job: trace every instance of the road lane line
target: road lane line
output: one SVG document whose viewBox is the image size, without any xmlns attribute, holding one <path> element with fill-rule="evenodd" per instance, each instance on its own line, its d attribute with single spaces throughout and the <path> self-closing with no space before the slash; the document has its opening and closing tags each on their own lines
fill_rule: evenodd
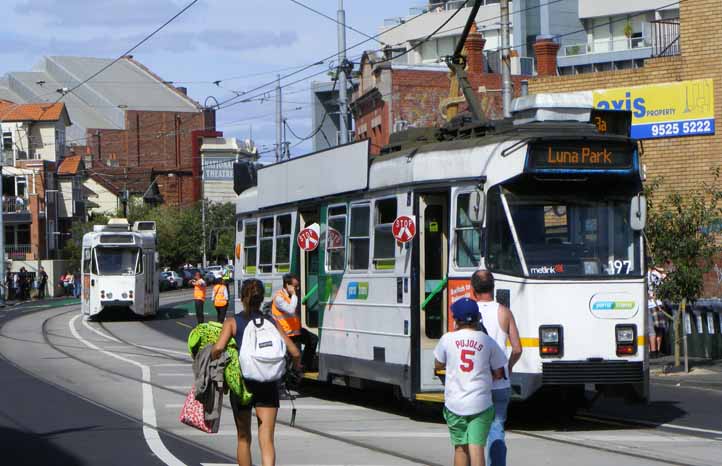
<svg viewBox="0 0 722 466">
<path fill-rule="evenodd" d="M 659 423 L 650 421 L 627 418 L 623 418 L 601 415 L 589 414 L 590 421 L 592 419 L 612 421 L 629 424 L 637 424 L 646 426 L 659 428 L 660 427 L 664 428 L 675 429 L 692 432 L 704 433 L 718 435 L 722 435 L 722 431 L 701 428 L 691 427 L 676 424 L 664 423 Z"/>
<path fill-rule="evenodd" d="M 191 389 L 191 385 L 175 385 L 171 386 L 163 386 L 163 388 L 171 390 L 181 390 L 188 391 Z"/>
<path fill-rule="evenodd" d="M 128 363 L 141 369 L 142 404 L 143 434 L 147 444 L 153 453 L 164 463 L 169 466 L 187 466 L 173 455 L 165 446 L 157 430 L 157 419 L 154 406 L 152 385 L 150 383 L 150 369 L 149 367 L 134 360 L 108 352 L 81 337 L 75 327 L 75 323 L 81 316 L 77 315 L 69 321 L 70 331 L 74 338 L 90 348 L 115 359 Z"/>
<path fill-rule="evenodd" d="M 177 368 L 182 367 L 188 368 L 192 367 L 190 362 L 188 363 L 165 363 L 153 364 L 152 367 L 162 367 L 166 368 L 177 367 Z"/>
<path fill-rule="evenodd" d="M 195 328 L 193 327 L 192 326 L 182 322 L 176 321 L 177 324 L 184 327 L 191 329 Z"/>
<path fill-rule="evenodd" d="M 185 372 L 187 373 L 160 373 L 156 374 L 159 376 L 170 377 L 187 377 L 192 375 L 192 373 Z"/>
<path fill-rule="evenodd" d="M 141 348 L 159 351 L 166 352 L 168 353 L 181 355 L 186 357 L 190 359 L 190 355 L 186 352 L 180 351 L 164 348 L 157 347 L 144 345 L 134 345 Z"/>
<path fill-rule="evenodd" d="M 84 319 L 81 320 L 83 326 L 92 332 L 102 337 L 115 342 L 117 343 L 121 343 L 121 341 L 116 338 L 98 330 L 94 328 Z"/>
</svg>

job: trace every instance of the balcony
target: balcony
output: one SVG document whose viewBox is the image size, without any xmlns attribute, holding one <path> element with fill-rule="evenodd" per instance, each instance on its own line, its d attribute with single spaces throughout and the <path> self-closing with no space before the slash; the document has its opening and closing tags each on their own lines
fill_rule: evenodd
<svg viewBox="0 0 722 466">
<path fill-rule="evenodd" d="M 653 45 L 649 37 L 641 37 L 636 37 L 611 40 L 596 40 L 590 43 L 579 43 L 562 45 L 560 52 L 560 57 L 569 57 L 599 53 L 622 52 L 636 49 L 649 48 Z"/>
<path fill-rule="evenodd" d="M 29 223 L 32 221 L 30 212 L 28 208 L 28 199 L 20 197 L 15 197 L 11 196 L 2 200 L 3 221 L 8 224 Z"/>
<path fill-rule="evenodd" d="M 681 52 L 680 45 L 680 22 L 679 18 L 652 21 L 652 40 L 653 56 L 656 57 L 680 55 Z"/>
<path fill-rule="evenodd" d="M 27 244 L 9 244 L 5 246 L 5 254 L 7 259 L 16 260 L 26 260 L 31 254 L 31 245 Z"/>
</svg>

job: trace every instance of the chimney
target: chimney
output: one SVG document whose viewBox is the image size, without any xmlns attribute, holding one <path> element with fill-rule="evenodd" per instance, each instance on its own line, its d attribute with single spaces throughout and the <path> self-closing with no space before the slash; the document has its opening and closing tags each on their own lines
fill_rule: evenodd
<svg viewBox="0 0 722 466">
<path fill-rule="evenodd" d="M 471 27 L 470 32 L 467 38 L 465 46 L 467 57 L 467 72 L 470 74 L 480 74 L 484 73 L 484 60 L 483 51 L 486 41 L 478 30 L 475 21 Z"/>
<path fill-rule="evenodd" d="M 187 88 L 182 86 L 177 86 L 176 89 L 184 95 L 187 95 Z"/>
<path fill-rule="evenodd" d="M 557 76 L 557 53 L 560 47 L 558 43 L 554 42 L 552 38 L 548 36 L 538 36 L 536 41 L 533 45 L 535 52 L 537 64 L 537 72 L 538 76 Z"/>
</svg>

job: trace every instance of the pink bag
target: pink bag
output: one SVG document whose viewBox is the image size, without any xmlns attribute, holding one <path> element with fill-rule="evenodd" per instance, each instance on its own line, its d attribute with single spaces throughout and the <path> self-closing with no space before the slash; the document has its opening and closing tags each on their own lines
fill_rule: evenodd
<svg viewBox="0 0 722 466">
<path fill-rule="evenodd" d="M 207 433 L 213 433 L 213 428 L 212 423 L 204 421 L 204 406 L 196 400 L 194 394 L 195 388 L 192 387 L 185 401 L 181 411 L 179 419 L 181 423 L 185 424 Z"/>
</svg>

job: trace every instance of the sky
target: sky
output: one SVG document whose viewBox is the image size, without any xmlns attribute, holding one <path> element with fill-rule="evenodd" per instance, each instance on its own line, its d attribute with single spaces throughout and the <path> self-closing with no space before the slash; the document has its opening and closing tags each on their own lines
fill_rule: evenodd
<svg viewBox="0 0 722 466">
<path fill-rule="evenodd" d="M 165 80 L 187 87 L 189 95 L 200 103 L 220 101 L 273 80 L 278 72 L 287 74 L 302 66 L 317 62 L 337 52 L 336 23 L 313 13 L 288 0 L 201 0 L 134 52 L 134 57 Z M 0 75 L 13 71 L 29 71 L 46 55 L 88 56 L 116 58 L 183 8 L 191 0 L 3 0 L 3 26 L 0 30 Z M 267 87 L 269 100 L 235 105 L 217 112 L 217 128 L 226 135 L 246 139 L 252 132 L 254 141 L 263 150 L 275 143 L 275 102 L 272 87 Z M 408 15 L 410 7 L 426 3 L 422 0 L 345 0 L 347 24 L 370 35 L 376 34 L 386 18 Z M 285 88 L 284 107 L 289 126 L 301 137 L 311 132 L 310 79 Z M 298 0 L 334 18 L 339 0 Z M 328 62 L 288 79 L 284 84 L 315 73 L 322 73 L 313 80 L 329 80 L 323 70 L 329 67 Z M 358 58 L 365 48 L 372 49 L 379 44 L 371 41 L 349 52 L 349 58 Z M 347 30 L 347 44 L 355 44 L 367 38 Z M 309 152 L 310 140 L 291 151 L 293 156 Z"/>
</svg>

